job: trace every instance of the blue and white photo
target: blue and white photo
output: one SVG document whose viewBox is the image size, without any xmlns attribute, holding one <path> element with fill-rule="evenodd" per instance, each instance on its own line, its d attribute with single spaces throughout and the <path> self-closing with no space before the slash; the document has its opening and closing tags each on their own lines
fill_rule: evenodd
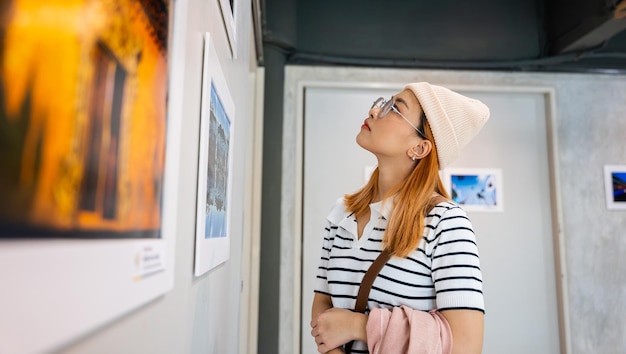
<svg viewBox="0 0 626 354">
<path fill-rule="evenodd" d="M 604 165 L 605 185 L 605 196 L 607 209 L 620 210 L 626 210 L 626 165 Z"/>
<path fill-rule="evenodd" d="M 503 211 L 503 205 L 502 174 L 500 169 L 449 169 L 445 171 L 444 183 L 453 201 L 469 211 Z"/>
<path fill-rule="evenodd" d="M 211 42 L 209 33 L 205 33 L 203 39 L 204 49 L 203 53 L 202 88 L 200 115 L 200 137 L 198 167 L 197 202 L 196 217 L 196 230 L 195 235 L 196 241 L 194 275 L 198 277 L 230 259 L 230 241 L 232 210 L 231 194 L 232 189 L 234 134 L 235 106 L 226 81 L 215 49 Z"/>
<path fill-rule="evenodd" d="M 211 87 L 210 115 L 209 126 L 208 155 L 208 166 L 206 180 L 205 234 L 205 238 L 227 237 L 227 232 L 226 225 L 227 217 L 228 195 L 229 156 L 230 138 L 230 121 L 225 111 L 213 81 Z"/>
</svg>

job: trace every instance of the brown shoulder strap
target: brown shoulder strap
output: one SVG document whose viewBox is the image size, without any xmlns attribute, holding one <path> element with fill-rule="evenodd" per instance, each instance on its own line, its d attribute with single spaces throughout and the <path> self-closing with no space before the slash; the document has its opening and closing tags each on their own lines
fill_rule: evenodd
<svg viewBox="0 0 626 354">
<path fill-rule="evenodd" d="M 383 250 L 373 263 L 370 266 L 368 270 L 364 276 L 360 285 L 358 293 L 355 307 L 355 311 L 359 312 L 364 313 L 366 309 L 368 299 L 372 284 L 380 271 L 384 266 L 389 259 L 390 259 L 391 255 L 387 250 Z"/>
<path fill-rule="evenodd" d="M 363 313 L 365 312 L 367 306 L 367 302 L 372 285 L 375 279 L 388 260 L 390 259 L 391 255 L 387 250 L 383 250 L 370 266 L 363 278 L 358 291 L 356 304 L 355 307 L 355 311 Z M 354 341 L 346 343 L 344 349 L 344 353 L 351 354 L 352 348 Z"/>
</svg>

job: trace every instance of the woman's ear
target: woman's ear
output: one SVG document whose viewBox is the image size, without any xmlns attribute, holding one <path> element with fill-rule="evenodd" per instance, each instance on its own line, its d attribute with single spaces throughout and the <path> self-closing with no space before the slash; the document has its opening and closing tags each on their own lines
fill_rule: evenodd
<svg viewBox="0 0 626 354">
<path fill-rule="evenodd" d="M 422 140 L 417 144 L 410 148 L 407 152 L 408 155 L 413 161 L 425 158 L 432 150 L 432 142 L 428 140 Z"/>
</svg>

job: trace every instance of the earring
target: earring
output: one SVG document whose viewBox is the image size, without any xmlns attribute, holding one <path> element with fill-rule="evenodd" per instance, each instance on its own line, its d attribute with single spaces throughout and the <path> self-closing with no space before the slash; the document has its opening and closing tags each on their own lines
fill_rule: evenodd
<svg viewBox="0 0 626 354">
<path fill-rule="evenodd" d="M 412 161 L 415 161 L 416 159 L 415 155 L 414 157 L 413 155 L 411 158 Z"/>
</svg>

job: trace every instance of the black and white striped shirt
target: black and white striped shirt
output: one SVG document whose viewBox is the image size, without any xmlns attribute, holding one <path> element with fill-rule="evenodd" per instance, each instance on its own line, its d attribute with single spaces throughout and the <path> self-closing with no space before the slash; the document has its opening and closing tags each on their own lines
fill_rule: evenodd
<svg viewBox="0 0 626 354">
<path fill-rule="evenodd" d="M 403 305 L 419 310 L 472 309 L 484 312 L 481 275 L 478 250 L 471 223 L 463 209 L 451 202 L 441 202 L 426 217 L 423 237 L 415 251 L 411 252 L 407 258 L 392 257 L 382 269 L 372 286 L 368 301 L 368 307 L 390 308 Z M 315 292 L 331 296 L 334 307 L 354 309 L 360 282 L 371 264 L 381 252 L 383 235 L 393 208 L 391 200 L 370 204 L 370 219 L 363 232 L 362 237 L 358 240 L 356 216 L 346 211 L 344 201 L 340 197 L 327 218 L 320 264 L 317 273 Z M 352 350 L 356 353 L 367 353 L 366 343 L 356 343 Z"/>
</svg>

